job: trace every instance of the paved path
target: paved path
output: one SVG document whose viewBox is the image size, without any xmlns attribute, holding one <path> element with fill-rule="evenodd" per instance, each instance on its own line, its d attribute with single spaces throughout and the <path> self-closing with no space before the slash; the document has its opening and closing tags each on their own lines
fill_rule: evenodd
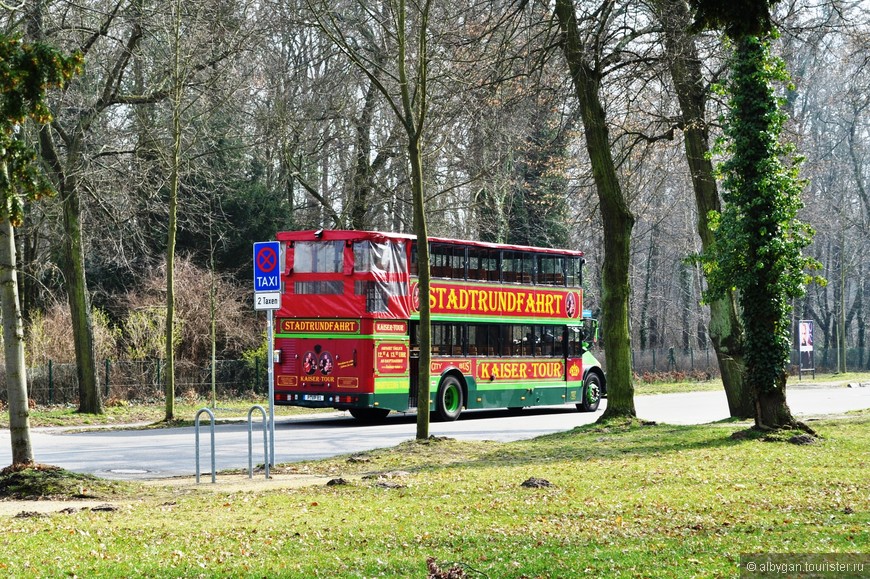
<svg viewBox="0 0 870 579">
<path fill-rule="evenodd" d="M 151 430 L 110 430 L 76 432 L 55 428 L 33 428 L 31 435 L 35 457 L 40 462 L 109 478 L 133 480 L 192 475 L 195 471 L 195 430 L 189 427 Z M 383 425 L 361 426 L 343 413 L 278 419 L 276 423 L 276 462 L 281 463 L 320 458 L 392 446 L 413 438 L 416 432 L 415 415 L 393 415 Z M 431 434 L 461 439 L 511 441 L 565 430 L 597 420 L 604 408 L 595 413 L 578 413 L 571 407 L 551 407 L 526 410 L 516 415 L 503 411 L 465 412 L 457 422 L 431 424 Z M 636 407 L 639 418 L 674 424 L 700 424 L 725 419 L 728 415 L 724 391 L 636 396 Z M 804 418 L 815 415 L 838 414 L 854 409 L 870 408 L 870 387 L 853 388 L 807 387 L 791 386 L 788 392 L 788 402 L 794 414 Z M 243 422 L 216 426 L 216 469 L 248 468 L 248 426 Z M 210 472 L 209 427 L 204 422 L 200 434 L 201 473 Z M 0 430 L 0 464 L 11 463 L 9 430 Z M 253 443 L 255 463 L 263 463 L 263 438 L 261 425 L 255 424 Z"/>
</svg>

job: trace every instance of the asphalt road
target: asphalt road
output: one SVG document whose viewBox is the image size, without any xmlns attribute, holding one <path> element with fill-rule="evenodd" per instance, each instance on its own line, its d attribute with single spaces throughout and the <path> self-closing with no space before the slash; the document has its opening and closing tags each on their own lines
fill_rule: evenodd
<svg viewBox="0 0 870 579">
<path fill-rule="evenodd" d="M 194 474 L 196 461 L 194 427 L 150 430 L 108 430 L 77 432 L 55 428 L 33 428 L 31 437 L 36 461 L 112 479 L 150 479 Z M 277 419 L 275 429 L 276 463 L 283 463 L 365 451 L 376 448 L 394 446 L 416 435 L 415 415 L 393 415 L 383 425 L 361 426 L 348 415 L 342 414 Z M 502 411 L 465 412 L 456 423 L 431 423 L 430 434 L 461 439 L 509 441 L 530 438 L 594 422 L 605 408 L 603 404 L 597 413 L 579 413 L 572 406 L 526 409 L 517 415 Z M 639 418 L 674 424 L 699 424 L 725 419 L 728 415 L 724 392 L 716 391 L 635 397 L 636 410 Z M 870 407 L 870 387 L 830 388 L 789 386 L 788 401 L 793 413 L 804 418 Z M 215 429 L 216 468 L 248 468 L 248 423 L 219 424 Z M 204 415 L 200 430 L 201 473 L 210 473 L 210 432 L 207 419 Z M 251 440 L 255 464 L 264 462 L 263 429 L 256 416 Z M 0 464 L 11 463 L 9 430 L 0 430 Z"/>
</svg>

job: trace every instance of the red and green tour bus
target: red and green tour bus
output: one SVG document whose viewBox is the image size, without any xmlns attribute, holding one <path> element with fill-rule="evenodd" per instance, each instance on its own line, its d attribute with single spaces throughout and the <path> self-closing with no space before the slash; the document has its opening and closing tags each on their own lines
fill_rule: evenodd
<svg viewBox="0 0 870 579">
<path fill-rule="evenodd" d="M 431 376 L 429 409 L 437 420 L 455 420 L 464 409 L 519 408 L 540 405 L 574 404 L 582 411 L 595 411 L 606 392 L 605 372 L 587 348 L 598 326 L 583 317 L 582 252 L 436 238 L 430 238 Z M 348 230 L 282 232 L 276 236 L 282 247 L 282 297 L 275 324 L 274 404 L 342 409 L 363 422 L 384 419 L 390 411 L 418 411 L 417 382 L 419 363 L 419 302 L 416 237 L 410 235 Z"/>
</svg>

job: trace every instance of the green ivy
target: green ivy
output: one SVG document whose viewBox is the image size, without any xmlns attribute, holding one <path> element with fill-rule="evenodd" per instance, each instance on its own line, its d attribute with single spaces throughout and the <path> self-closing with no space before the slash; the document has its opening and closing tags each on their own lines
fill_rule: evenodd
<svg viewBox="0 0 870 579">
<path fill-rule="evenodd" d="M 23 218 L 23 204 L 25 200 L 36 200 L 53 192 L 51 185 L 37 167 L 35 152 L 17 137 L 18 128 L 29 119 L 43 125 L 51 121 L 50 111 L 44 99 L 47 91 L 53 87 L 62 87 L 81 69 L 82 57 L 78 53 L 66 58 L 52 47 L 38 43 L 26 43 L 14 36 L 0 34 L 0 142 L 0 153 L 6 166 L 6 171 L 0 171 L 0 219 L 10 219 L 13 225 L 18 226 Z"/>
<path fill-rule="evenodd" d="M 728 290 L 737 290 L 746 334 L 745 358 L 748 380 L 754 392 L 769 391 L 783 385 L 791 348 L 790 301 L 804 294 L 805 284 L 816 278 L 805 273 L 821 266 L 816 261 L 802 255 L 802 251 L 811 241 L 813 230 L 796 218 L 802 206 L 801 194 L 806 182 L 799 177 L 800 159 L 793 146 L 781 143 L 780 136 L 786 116 L 774 91 L 774 83 L 788 81 L 782 60 L 771 57 L 768 40 L 747 36 L 738 40 L 728 90 L 730 97 L 730 113 L 724 121 L 724 138 L 718 149 L 728 159 L 717 168 L 723 181 L 724 208 L 721 215 L 711 215 L 715 231 L 715 245 L 702 259 L 708 281 L 707 300 L 723 297 Z"/>
</svg>

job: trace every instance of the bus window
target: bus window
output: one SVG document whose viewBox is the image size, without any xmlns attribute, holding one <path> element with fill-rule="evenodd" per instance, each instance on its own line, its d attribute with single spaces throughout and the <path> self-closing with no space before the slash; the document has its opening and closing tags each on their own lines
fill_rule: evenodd
<svg viewBox="0 0 870 579">
<path fill-rule="evenodd" d="M 472 356 L 496 356 L 500 354 L 499 341 L 499 327 L 495 324 L 468 324 L 467 330 L 468 353 Z"/>
<path fill-rule="evenodd" d="M 567 280 L 567 285 L 570 287 L 582 287 L 582 270 L 583 258 L 579 257 L 568 257 L 566 266 Z"/>
<path fill-rule="evenodd" d="M 294 282 L 294 293 L 298 295 L 339 295 L 344 293 L 344 282 L 341 280 L 335 280 L 333 281 L 298 281 Z"/>
<path fill-rule="evenodd" d="M 533 254 L 516 251 L 504 251 L 502 254 L 502 261 L 503 281 L 528 284 L 532 283 L 534 271 L 534 256 Z"/>
<path fill-rule="evenodd" d="M 519 253 L 511 251 L 504 251 L 501 258 L 502 266 L 502 281 L 509 282 L 517 282 L 521 268 L 521 263 L 518 257 Z"/>
<path fill-rule="evenodd" d="M 562 334 L 562 326 L 545 326 L 541 328 L 540 336 L 541 354 L 545 357 L 559 357 L 563 354 L 561 352 Z"/>
<path fill-rule="evenodd" d="M 430 271 L 432 277 L 445 278 L 450 276 L 450 246 L 432 244 L 430 247 Z"/>
<path fill-rule="evenodd" d="M 430 247 L 430 259 L 432 276 L 437 277 L 457 279 L 465 279 L 465 246 L 461 245 L 447 244 L 432 244 Z"/>
<path fill-rule="evenodd" d="M 488 264 L 488 250 L 476 247 L 468 247 L 468 279 L 479 280 L 485 280 L 489 278 L 488 273 L 490 268 Z"/>
<path fill-rule="evenodd" d="M 294 246 L 294 263 L 293 267 L 295 273 L 341 273 L 343 269 L 343 257 L 344 241 L 317 241 L 313 242 L 299 241 Z"/>
<path fill-rule="evenodd" d="M 359 273 L 373 273 L 377 275 L 400 273 L 406 273 L 408 269 L 407 259 L 403 242 L 378 243 L 370 241 L 360 241 L 354 243 L 354 272 Z"/>
<path fill-rule="evenodd" d="M 537 283 L 544 285 L 552 285 L 565 286 L 565 281 L 564 270 L 565 264 L 565 260 L 564 256 L 548 255 L 539 256 L 537 276 Z"/>
<path fill-rule="evenodd" d="M 581 327 L 568 327 L 568 357 L 581 357 L 583 354 L 583 332 Z"/>
<path fill-rule="evenodd" d="M 538 343 L 538 338 L 534 326 L 517 324 L 512 327 L 512 342 L 511 355 L 516 356 L 534 356 Z"/>
<path fill-rule="evenodd" d="M 463 343 L 461 337 L 461 326 L 458 324 L 433 323 L 431 329 L 432 353 L 437 355 L 454 356 L 459 356 L 463 355 Z"/>
</svg>

